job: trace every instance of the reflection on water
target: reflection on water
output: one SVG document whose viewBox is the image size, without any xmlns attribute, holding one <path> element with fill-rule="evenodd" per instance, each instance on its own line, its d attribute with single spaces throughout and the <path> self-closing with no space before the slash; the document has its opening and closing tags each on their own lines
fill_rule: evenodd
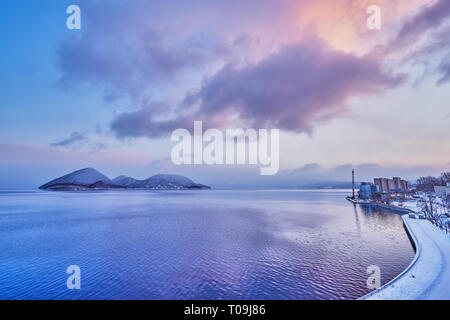
<svg viewBox="0 0 450 320">
<path fill-rule="evenodd" d="M 406 268 L 415 254 L 405 233 L 400 215 L 356 206 L 345 200 L 345 191 L 275 191 L 197 191 L 163 192 L 128 191 L 88 193 L 0 192 L 0 298 L 5 299 L 353 299 L 370 292 L 365 286 L 368 275 L 366 271 L 369 265 L 379 265 L 382 273 L 382 283 L 386 283 Z M 71 291 L 66 288 L 66 268 L 70 265 L 80 265 L 82 276 L 81 291 Z"/>
</svg>

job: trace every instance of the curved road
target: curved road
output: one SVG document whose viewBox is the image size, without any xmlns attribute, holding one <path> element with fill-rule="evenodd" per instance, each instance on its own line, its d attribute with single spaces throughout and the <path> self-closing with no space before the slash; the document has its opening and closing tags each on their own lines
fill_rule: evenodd
<svg viewBox="0 0 450 320">
<path fill-rule="evenodd" d="M 426 220 L 412 219 L 405 215 L 402 218 L 417 248 L 414 260 L 406 270 L 393 280 L 384 286 L 361 298 L 364 299 L 387 300 L 407 300 L 414 299 L 419 300 L 432 299 L 445 300 L 450 299 L 450 235 L 441 230 Z"/>
</svg>

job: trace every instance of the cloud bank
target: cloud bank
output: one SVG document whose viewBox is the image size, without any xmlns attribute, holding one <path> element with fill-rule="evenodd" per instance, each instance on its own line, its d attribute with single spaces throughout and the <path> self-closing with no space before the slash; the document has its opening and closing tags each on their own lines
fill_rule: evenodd
<svg viewBox="0 0 450 320">
<path fill-rule="evenodd" d="M 168 120 L 158 121 L 152 119 L 152 106 L 133 112 L 121 114 L 112 123 L 111 128 L 119 138 L 144 136 L 152 138 L 166 134 L 179 127 L 192 127 L 192 120 L 203 120 L 208 126 L 222 128 L 229 125 L 243 124 L 248 127 L 264 128 L 273 127 L 295 132 L 310 132 L 315 124 L 328 120 L 346 111 L 346 102 L 352 97 L 377 93 L 402 83 L 403 76 L 393 74 L 383 69 L 374 56 L 359 56 L 332 50 L 317 38 L 283 47 L 276 53 L 254 64 L 241 67 L 227 65 L 212 76 L 205 79 L 197 92 L 188 94 L 176 109 L 187 114 Z"/>
</svg>

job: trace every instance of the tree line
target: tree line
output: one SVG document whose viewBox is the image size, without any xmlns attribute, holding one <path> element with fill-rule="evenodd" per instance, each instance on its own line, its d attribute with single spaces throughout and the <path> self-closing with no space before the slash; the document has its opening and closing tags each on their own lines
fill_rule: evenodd
<svg viewBox="0 0 450 320">
<path fill-rule="evenodd" d="M 444 172 L 438 177 L 428 176 L 424 177 L 420 177 L 417 181 L 416 186 L 416 190 L 418 191 L 433 192 L 434 190 L 434 186 L 444 186 L 448 183 L 450 183 L 450 172 Z"/>
</svg>

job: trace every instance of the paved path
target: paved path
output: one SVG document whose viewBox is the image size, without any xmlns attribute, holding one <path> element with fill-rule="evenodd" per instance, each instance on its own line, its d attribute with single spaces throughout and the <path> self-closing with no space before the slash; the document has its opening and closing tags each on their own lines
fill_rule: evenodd
<svg viewBox="0 0 450 320">
<path fill-rule="evenodd" d="M 401 274 L 389 283 L 377 290 L 361 298 L 378 300 L 383 299 L 393 300 L 426 299 L 450 299 L 450 236 L 426 220 L 412 219 L 405 215 L 402 217 L 408 230 L 416 245 L 417 249 L 415 258 L 408 268 Z"/>
</svg>

